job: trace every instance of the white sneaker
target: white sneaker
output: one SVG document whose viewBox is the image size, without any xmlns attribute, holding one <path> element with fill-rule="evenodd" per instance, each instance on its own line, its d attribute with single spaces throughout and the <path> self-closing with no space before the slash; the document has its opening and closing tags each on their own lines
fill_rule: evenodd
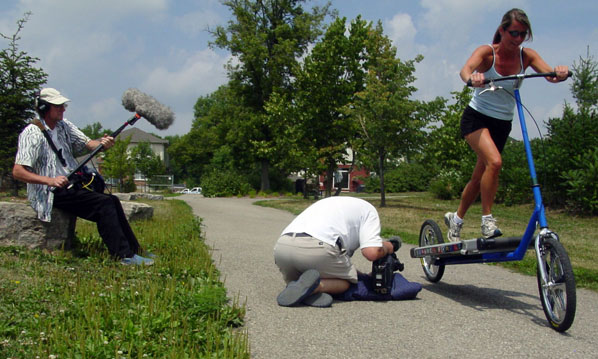
<svg viewBox="0 0 598 359">
<path fill-rule="evenodd" d="M 460 238 L 460 234 L 463 224 L 464 223 L 456 223 L 455 220 L 455 213 L 451 212 L 449 212 L 445 214 L 444 219 L 445 223 L 449 229 L 447 233 L 447 238 L 449 242 L 457 242 L 461 240 Z"/>
<path fill-rule="evenodd" d="M 501 236 L 502 234 L 501 230 L 497 227 L 496 223 L 496 219 L 490 216 L 491 217 L 484 218 L 483 216 L 481 226 L 482 236 L 487 239 Z"/>
</svg>

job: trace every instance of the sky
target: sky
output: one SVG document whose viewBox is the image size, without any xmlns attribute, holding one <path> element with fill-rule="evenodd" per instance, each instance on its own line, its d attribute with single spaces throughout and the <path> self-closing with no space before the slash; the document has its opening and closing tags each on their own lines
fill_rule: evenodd
<svg viewBox="0 0 598 359">
<path fill-rule="evenodd" d="M 115 130 L 132 116 L 121 104 L 122 94 L 129 88 L 137 88 L 173 110 L 176 119 L 168 129 L 160 131 L 146 121 L 139 121 L 134 125 L 143 130 L 161 136 L 186 134 L 192 126 L 194 104 L 199 97 L 208 95 L 227 82 L 225 64 L 232 59 L 229 52 L 208 45 L 213 39 L 210 30 L 231 20 L 230 10 L 218 0 L 3 0 L 0 15 L 0 33 L 11 37 L 17 29 L 16 23 L 28 11 L 33 12 L 20 34 L 19 49 L 40 60 L 35 64 L 49 74 L 46 87 L 54 87 L 71 100 L 64 116 L 80 127 L 99 122 L 103 128 Z M 381 22 L 385 33 L 396 47 L 398 57 L 405 61 L 423 54 L 424 60 L 416 66 L 415 99 L 427 101 L 440 96 L 450 100 L 452 91 L 460 91 L 463 85 L 458 72 L 477 46 L 490 43 L 504 13 L 515 6 L 528 13 L 533 33 L 533 41 L 524 43 L 538 52 L 550 66 L 573 65 L 588 54 L 598 61 L 598 2 L 586 0 L 564 2 L 559 0 L 497 0 L 331 0 L 332 8 L 349 21 L 360 15 L 368 21 Z M 571 80 L 554 85 L 542 79 L 529 79 L 520 91 L 523 101 L 539 124 L 542 135 L 547 133 L 543 124 L 549 117 L 560 117 L 565 102 L 574 104 L 570 89 Z M 303 3 L 304 9 L 323 4 L 325 0 L 314 0 Z M 520 127 L 515 120 L 511 136 L 520 139 Z M 535 126 L 528 121 L 528 127 L 531 137 L 539 136 Z M 0 48 L 7 48 L 9 41 L 0 38 Z"/>
</svg>

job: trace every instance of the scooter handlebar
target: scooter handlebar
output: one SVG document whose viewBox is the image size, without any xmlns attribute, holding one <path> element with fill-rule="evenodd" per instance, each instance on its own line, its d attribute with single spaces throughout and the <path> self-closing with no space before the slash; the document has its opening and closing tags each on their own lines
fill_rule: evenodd
<svg viewBox="0 0 598 359">
<path fill-rule="evenodd" d="M 557 77 L 556 72 L 549 72 L 545 73 L 522 74 L 515 75 L 505 76 L 492 79 L 485 79 L 482 84 L 487 84 L 491 82 L 495 82 L 500 81 L 517 79 L 521 78 L 544 77 Z M 472 85 L 471 79 L 470 78 L 467 82 L 467 86 L 471 87 Z M 573 74 L 570 70 L 567 77 L 571 77 Z"/>
</svg>

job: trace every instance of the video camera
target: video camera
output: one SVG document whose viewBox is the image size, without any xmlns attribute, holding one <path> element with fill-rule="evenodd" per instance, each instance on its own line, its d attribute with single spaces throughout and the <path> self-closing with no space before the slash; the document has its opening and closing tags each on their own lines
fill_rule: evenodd
<svg viewBox="0 0 598 359">
<path fill-rule="evenodd" d="M 402 243 L 400 237 L 396 236 L 389 238 L 389 240 L 393 245 L 393 253 L 389 254 L 384 257 L 372 262 L 372 283 L 374 292 L 378 294 L 390 294 L 392 287 L 394 272 L 398 270 L 403 271 L 405 266 L 401 263 L 396 255 L 396 251 L 400 248 Z"/>
</svg>

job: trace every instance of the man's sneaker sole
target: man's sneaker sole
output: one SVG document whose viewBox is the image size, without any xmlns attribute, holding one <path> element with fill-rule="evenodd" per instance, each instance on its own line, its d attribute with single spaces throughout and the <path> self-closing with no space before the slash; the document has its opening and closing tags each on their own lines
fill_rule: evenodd
<svg viewBox="0 0 598 359">
<path fill-rule="evenodd" d="M 302 302 L 304 304 L 310 306 L 322 308 L 326 307 L 330 307 L 332 305 L 333 299 L 331 295 L 327 293 L 315 293 L 317 294 L 312 294 L 306 297 Z"/>
<path fill-rule="evenodd" d="M 310 269 L 301 274 L 301 275 L 297 281 L 290 282 L 284 290 L 277 296 L 277 301 L 280 306 L 293 306 L 300 303 L 312 293 L 316 289 L 319 284 L 320 280 L 319 272 L 314 269 Z"/>
</svg>

